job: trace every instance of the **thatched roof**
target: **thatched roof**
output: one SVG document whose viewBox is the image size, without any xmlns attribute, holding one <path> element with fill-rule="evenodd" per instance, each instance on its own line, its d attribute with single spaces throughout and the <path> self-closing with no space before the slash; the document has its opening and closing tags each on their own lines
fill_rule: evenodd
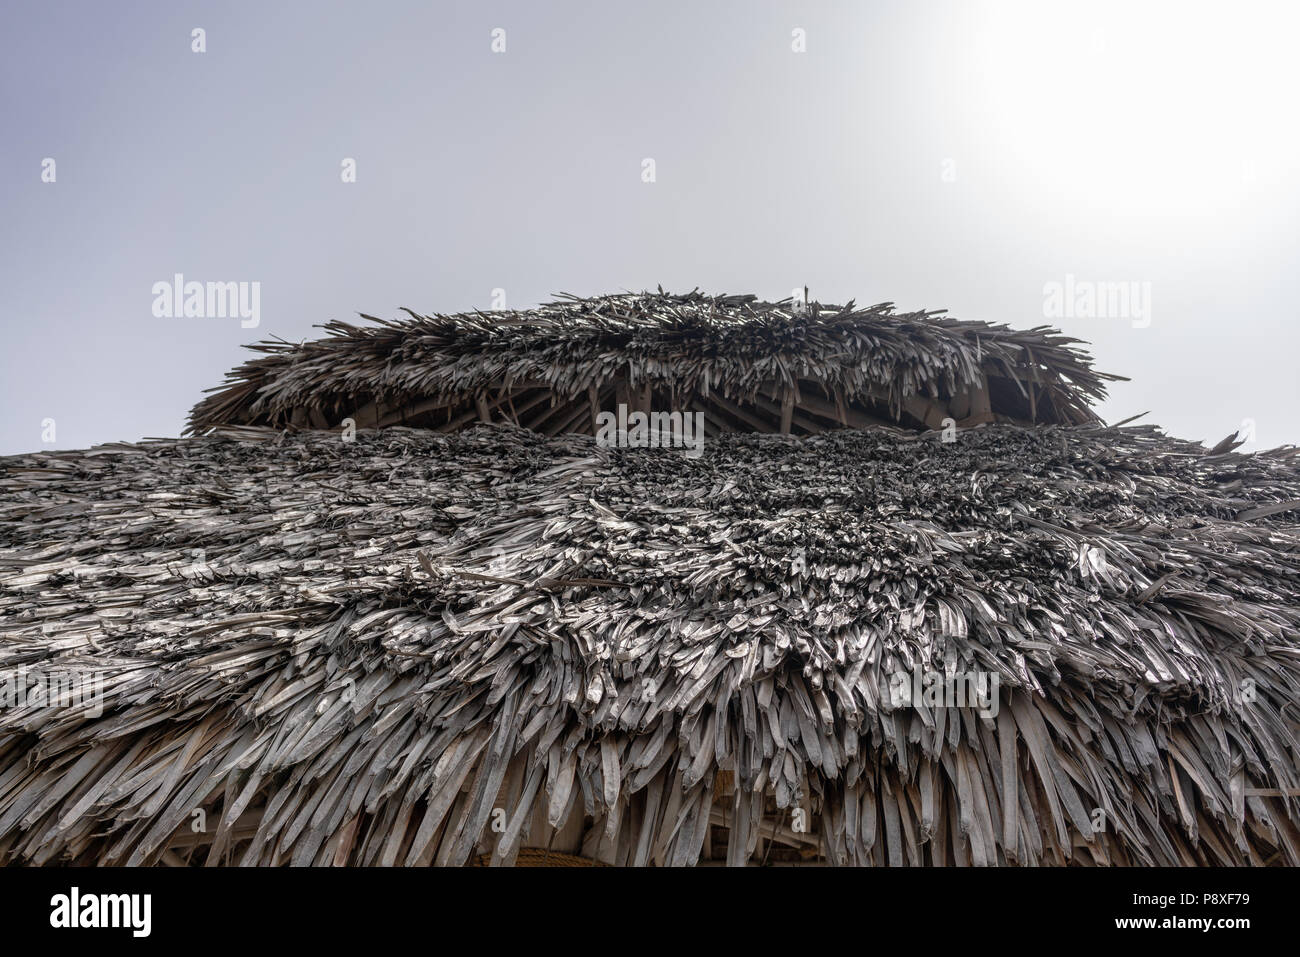
<svg viewBox="0 0 1300 957">
<path fill-rule="evenodd" d="M 1045 326 L 1025 331 L 922 312 L 895 314 L 890 303 L 869 307 L 762 302 L 751 296 L 672 295 L 658 292 L 583 299 L 567 298 L 534 310 L 423 317 L 388 323 L 365 315 L 372 325 L 327 324 L 328 338 L 297 344 L 267 341 L 251 348 L 266 354 L 232 371 L 226 385 L 198 404 L 191 413 L 190 432 L 231 424 L 333 428 L 349 417 L 360 427 L 407 425 L 451 431 L 474 421 L 508 421 L 549 434 L 592 431 L 592 415 L 621 401 L 636 407 L 704 410 L 712 430 L 811 433 L 846 425 L 861 427 L 883 423 L 936 428 L 950 415 L 960 426 L 996 421 L 1087 425 L 1099 421 L 1089 406 L 1117 376 L 1096 372 L 1071 339 Z"/>
<path fill-rule="evenodd" d="M 600 448 L 589 436 L 551 438 L 503 424 L 448 435 L 402 427 L 356 434 L 228 428 L 203 437 L 0 459 L 0 668 L 103 675 L 103 713 L 34 707 L 0 710 L 0 861 L 456 864 L 537 847 L 622 864 L 819 859 L 845 864 L 1056 863 L 1300 863 L 1296 791 L 1300 604 L 1300 473 L 1294 451 L 1216 455 L 1148 428 L 987 425 L 945 443 L 936 435 L 880 427 L 807 436 L 720 435 L 694 460 L 674 450 Z M 997 713 L 897 701 L 891 676 L 917 668 L 998 675 Z"/>
</svg>

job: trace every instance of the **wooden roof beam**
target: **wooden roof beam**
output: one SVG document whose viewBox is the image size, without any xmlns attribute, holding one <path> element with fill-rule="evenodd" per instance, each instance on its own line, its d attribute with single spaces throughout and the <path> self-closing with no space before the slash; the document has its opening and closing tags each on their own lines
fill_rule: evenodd
<svg viewBox="0 0 1300 957">
<path fill-rule="evenodd" d="M 987 375 L 983 375 L 980 382 L 973 384 L 968 393 L 969 397 L 969 414 L 965 419 L 959 422 L 960 427 L 968 427 L 976 425 L 990 423 L 994 421 L 989 394 Z"/>
<path fill-rule="evenodd" d="M 803 410 L 797 403 L 792 407 L 791 420 L 792 426 L 796 426 L 808 433 L 814 434 L 826 431 L 826 427 L 815 422 L 800 414 L 796 409 Z M 755 400 L 755 404 L 766 412 L 779 416 L 781 415 L 781 407 L 775 403 L 758 395 Z"/>
<path fill-rule="evenodd" d="M 719 393 L 714 392 L 709 396 L 710 400 L 719 406 L 725 412 L 759 432 L 768 433 L 775 431 L 770 421 L 766 421 L 753 412 L 725 398 Z"/>
</svg>

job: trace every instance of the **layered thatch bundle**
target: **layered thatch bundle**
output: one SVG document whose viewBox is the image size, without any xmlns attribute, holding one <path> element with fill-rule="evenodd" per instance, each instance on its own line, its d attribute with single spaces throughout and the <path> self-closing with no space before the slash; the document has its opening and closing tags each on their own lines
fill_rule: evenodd
<svg viewBox="0 0 1300 957">
<path fill-rule="evenodd" d="M 585 858 L 611 863 L 1061 864 L 1300 863 L 1296 704 L 1300 685 L 1300 472 L 1294 450 L 1219 455 L 1144 427 L 983 425 L 944 443 L 941 434 L 880 426 L 805 436 L 719 434 L 695 460 L 674 449 L 607 449 L 588 436 L 549 437 L 507 423 L 448 434 L 398 427 L 356 433 L 226 426 L 201 437 L 0 459 L 0 671 L 96 677 L 102 695 L 83 707 L 0 709 L 0 860 L 33 862 L 447 864 Z M 902 695 L 911 675 L 996 679 L 992 698 L 960 706 Z"/>
<path fill-rule="evenodd" d="M 1103 396 L 1105 382 L 1119 377 L 1095 372 L 1071 339 L 1045 327 L 1024 331 L 921 312 L 897 315 L 888 303 L 867 308 L 759 302 L 752 296 L 669 295 L 662 292 L 559 301 L 535 310 L 424 317 L 391 323 L 365 316 L 374 326 L 327 323 L 328 338 L 301 344 L 265 342 L 252 348 L 268 355 L 233 370 L 226 385 L 193 409 L 191 432 L 230 424 L 332 428 L 349 418 L 362 428 L 404 425 L 452 431 L 476 421 L 506 421 L 551 435 L 573 432 L 593 434 L 593 416 L 622 402 L 630 407 L 703 411 L 712 431 L 778 431 L 795 435 L 890 422 L 938 429 L 946 416 L 965 426 L 994 421 L 1085 424 L 1097 422 L 1088 400 Z"/>
</svg>

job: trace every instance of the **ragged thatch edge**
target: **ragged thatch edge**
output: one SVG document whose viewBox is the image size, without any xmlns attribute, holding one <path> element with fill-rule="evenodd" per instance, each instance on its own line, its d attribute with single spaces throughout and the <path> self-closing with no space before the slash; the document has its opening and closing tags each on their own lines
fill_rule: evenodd
<svg viewBox="0 0 1300 957">
<path fill-rule="evenodd" d="M 1105 396 L 1105 383 L 1121 377 L 1095 371 L 1075 340 L 1045 326 L 1027 330 L 945 317 L 939 312 L 896 313 L 891 302 L 868 307 L 762 302 L 751 296 L 671 295 L 661 291 L 588 298 L 567 297 L 531 310 L 422 316 L 408 310 L 409 320 L 387 321 L 364 315 L 369 327 L 334 321 L 323 326 L 329 336 L 300 344 L 269 340 L 249 347 L 264 354 L 230 371 L 225 383 L 191 410 L 189 434 L 228 424 L 326 428 L 352 417 L 363 428 L 446 412 L 439 422 L 448 430 L 489 418 L 497 404 L 504 418 L 508 395 L 534 390 L 556 403 L 599 401 L 621 389 L 633 394 L 652 389 L 680 409 L 713 396 L 748 405 L 764 395 L 779 405 L 783 394 L 820 388 L 845 418 L 845 405 L 882 405 L 894 421 L 909 407 L 911 416 L 931 426 L 948 412 L 925 404 L 949 396 L 962 396 L 957 421 L 978 413 L 979 400 L 989 407 L 986 416 L 1062 424 L 1097 423 L 1091 404 Z M 555 414 L 556 428 L 587 425 L 576 412 Z M 990 378 L 1006 384 L 1004 397 L 989 398 Z"/>
</svg>

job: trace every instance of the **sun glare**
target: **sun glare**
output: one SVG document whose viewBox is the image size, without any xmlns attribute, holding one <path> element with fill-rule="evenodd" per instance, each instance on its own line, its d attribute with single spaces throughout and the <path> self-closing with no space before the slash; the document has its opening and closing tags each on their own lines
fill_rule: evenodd
<svg viewBox="0 0 1300 957">
<path fill-rule="evenodd" d="M 985 123 L 996 154 L 1013 157 L 1005 172 L 1022 184 L 1059 189 L 1076 204 L 1079 217 L 1164 215 L 1198 217 L 1239 208 L 1266 191 L 1297 191 L 1293 176 L 1298 150 L 1295 100 L 1300 84 L 1294 47 L 1300 22 L 1300 4 L 1090 3 L 1086 4 L 996 3 L 982 9 L 963 73 L 971 79 L 968 102 Z"/>
</svg>

